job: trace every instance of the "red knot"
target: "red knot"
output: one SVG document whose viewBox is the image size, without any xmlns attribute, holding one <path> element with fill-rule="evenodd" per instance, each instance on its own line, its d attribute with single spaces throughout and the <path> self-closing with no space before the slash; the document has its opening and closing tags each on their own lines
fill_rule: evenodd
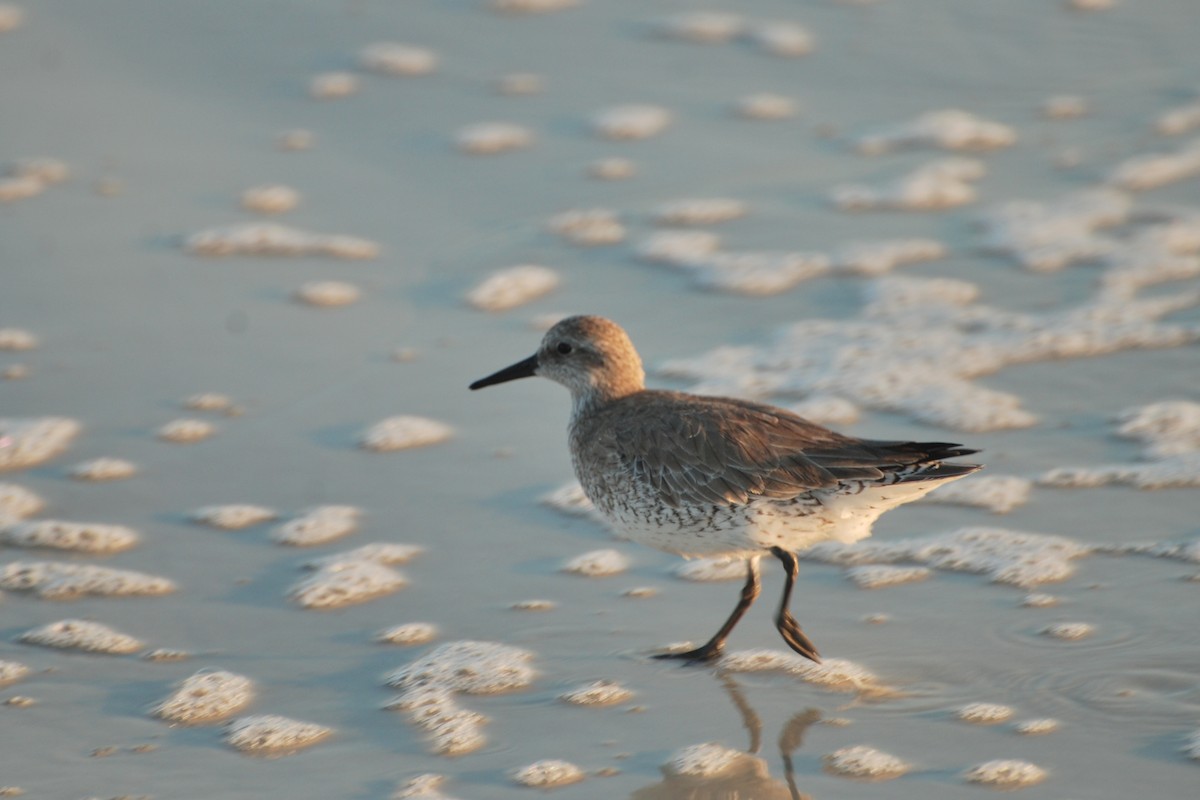
<svg viewBox="0 0 1200 800">
<path fill-rule="evenodd" d="M 747 560 L 747 577 L 735 609 L 717 633 L 704 645 L 691 651 L 658 656 L 704 662 L 719 655 L 729 634 L 760 593 L 759 560 L 767 552 L 776 557 L 786 569 L 786 583 L 774 623 L 788 645 L 798 653 L 819 663 L 819 654 L 788 609 L 798 567 L 795 552 L 822 541 L 854 542 L 870 535 L 873 522 L 886 511 L 922 496 L 938 485 L 976 472 L 981 465 L 948 463 L 943 460 L 978 452 L 953 443 L 868 440 L 844 435 L 808 421 L 784 409 L 743 400 L 645 389 L 643 364 L 627 333 L 612 321 L 592 315 L 564 318 L 546 333 L 536 354 L 471 384 L 473 390 L 537 374 L 566 386 L 573 398 L 568 440 L 575 472 L 588 498 L 614 528 L 629 539 L 684 557 L 732 556 Z"/>
</svg>

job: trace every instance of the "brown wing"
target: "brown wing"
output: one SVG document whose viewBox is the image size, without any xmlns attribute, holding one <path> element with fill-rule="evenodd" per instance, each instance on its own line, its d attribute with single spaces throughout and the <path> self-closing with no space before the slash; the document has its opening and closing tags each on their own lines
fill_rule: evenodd
<svg viewBox="0 0 1200 800">
<path fill-rule="evenodd" d="M 785 500 L 850 479 L 878 479 L 889 470 L 969 452 L 943 443 L 880 442 L 844 436 L 779 408 L 727 398 L 702 398 L 670 392 L 644 392 L 616 402 L 598 415 L 585 448 L 591 451 L 603 450 L 606 463 L 620 466 L 628 477 L 649 486 L 670 506 L 742 504 L 754 496 Z"/>
</svg>

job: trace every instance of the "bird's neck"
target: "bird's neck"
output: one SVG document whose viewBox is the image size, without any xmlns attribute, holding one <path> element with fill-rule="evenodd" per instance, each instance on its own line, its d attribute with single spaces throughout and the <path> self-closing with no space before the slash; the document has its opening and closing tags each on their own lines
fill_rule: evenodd
<svg viewBox="0 0 1200 800">
<path fill-rule="evenodd" d="M 639 373 L 620 380 L 601 381 L 582 389 L 572 391 L 573 408 L 572 415 L 572 427 L 585 418 L 624 398 L 644 391 L 643 376 Z"/>
</svg>

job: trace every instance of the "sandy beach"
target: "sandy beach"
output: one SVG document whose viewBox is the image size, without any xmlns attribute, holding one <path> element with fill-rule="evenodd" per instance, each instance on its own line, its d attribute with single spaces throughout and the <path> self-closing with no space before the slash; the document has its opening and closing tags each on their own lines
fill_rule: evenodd
<svg viewBox="0 0 1200 800">
<path fill-rule="evenodd" d="M 1200 780 L 1200 68 L 1194 0 L 848 0 L 642 3 L 629 0 L 295 0 L 291 2 L 26 0 L 0 8 L 0 796 L 40 798 L 521 798 L 549 788 L 557 798 L 961 798 L 1007 788 L 1030 800 L 1192 797 Z M 866 542 L 805 552 L 792 609 L 828 662 L 816 669 L 789 653 L 769 621 L 784 576 L 765 563 L 765 591 L 715 666 L 687 667 L 650 658 L 670 644 L 705 641 L 733 607 L 741 566 L 685 561 L 615 539 L 572 495 L 567 393 L 540 379 L 470 393 L 468 383 L 531 354 L 547 326 L 574 312 L 608 316 L 629 330 L 655 387 L 744 396 L 785 406 L 857 437 L 959 442 L 980 450 L 984 471 L 885 516 Z"/>
</svg>

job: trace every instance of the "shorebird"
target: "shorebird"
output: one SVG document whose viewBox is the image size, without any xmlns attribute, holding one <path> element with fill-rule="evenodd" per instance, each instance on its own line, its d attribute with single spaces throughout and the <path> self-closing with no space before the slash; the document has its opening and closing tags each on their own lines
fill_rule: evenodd
<svg viewBox="0 0 1200 800">
<path fill-rule="evenodd" d="M 536 354 L 469 385 L 474 390 L 524 377 L 541 376 L 566 386 L 573 398 L 568 437 L 574 470 L 584 492 L 604 518 L 624 537 L 682 557 L 733 557 L 747 560 L 747 576 L 736 607 L 717 633 L 705 644 L 690 651 L 663 653 L 656 657 L 706 662 L 721 654 L 726 639 L 760 593 L 759 559 L 768 552 L 783 564 L 787 579 L 774 624 L 794 652 L 820 663 L 820 655 L 788 609 L 798 570 L 796 552 L 821 541 L 853 542 L 869 536 L 874 522 L 882 513 L 923 496 L 938 485 L 976 472 L 982 465 L 943 462 L 947 459 L 979 452 L 953 443 L 868 440 L 840 434 L 778 407 L 738 399 L 645 389 L 642 361 L 626 332 L 614 322 L 598 316 L 572 316 L 557 323 L 545 335 Z"/>
</svg>

